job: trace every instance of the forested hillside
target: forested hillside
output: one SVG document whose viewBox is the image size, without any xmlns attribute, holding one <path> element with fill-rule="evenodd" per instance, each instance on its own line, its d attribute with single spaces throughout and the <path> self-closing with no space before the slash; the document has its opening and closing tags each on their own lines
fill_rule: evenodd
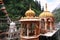
<svg viewBox="0 0 60 40">
<path fill-rule="evenodd" d="M 41 6 L 40 1 L 38 4 L 38 1 L 30 0 L 3 0 L 4 5 L 6 8 L 7 13 L 8 11 L 8 15 L 12 21 L 18 21 L 22 16 L 26 16 L 24 15 L 27 10 L 28 10 L 30 6 L 31 4 L 31 9 L 35 11 L 37 17 L 43 10 L 41 10 Z M 1 22 L 0 26 L 0 30 L 4 30 L 8 28 L 6 27 L 8 27 L 6 22 L 8 22 L 4 20 L 6 19 L 5 16 L 6 18 L 6 14 L 0 10 L 0 18 L 2 18 L 2 20 L 0 19 L 1 20 L 0 24 Z M 0 9 L 2 6 L 3 5 L 0 5 Z M 5 24 L 4 22 L 5 21 Z"/>
<path fill-rule="evenodd" d="M 39 1 L 29 0 L 4 0 L 4 2 L 5 6 L 10 18 L 13 20 L 17 20 L 18 19 L 22 16 L 26 16 L 24 15 L 25 13 L 29 8 L 30 4 L 31 4 L 32 11 L 33 9 L 35 11 L 37 16 L 42 12 L 41 8 L 41 4 L 39 3 L 37 2 Z"/>
</svg>

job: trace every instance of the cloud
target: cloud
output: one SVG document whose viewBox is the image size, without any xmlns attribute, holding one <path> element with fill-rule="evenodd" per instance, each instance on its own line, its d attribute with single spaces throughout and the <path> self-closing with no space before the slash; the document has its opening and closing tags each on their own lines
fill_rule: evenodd
<svg viewBox="0 0 60 40">
<path fill-rule="evenodd" d="M 60 0 L 54 0 L 51 2 L 47 2 L 48 4 L 48 10 L 52 12 L 60 3 Z"/>
<path fill-rule="evenodd" d="M 37 0 L 41 2 L 41 6 L 44 6 L 45 9 L 45 3 L 49 4 L 48 5 L 48 10 L 52 12 L 60 3 L 60 0 Z"/>
</svg>

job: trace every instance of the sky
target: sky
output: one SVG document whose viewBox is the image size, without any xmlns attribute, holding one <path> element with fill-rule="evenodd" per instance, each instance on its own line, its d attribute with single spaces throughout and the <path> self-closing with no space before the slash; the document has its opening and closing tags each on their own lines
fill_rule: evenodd
<svg viewBox="0 0 60 40">
<path fill-rule="evenodd" d="M 41 2 L 41 6 L 43 7 L 44 6 L 44 8 L 45 8 L 45 3 L 47 3 L 48 11 L 52 12 L 60 4 L 60 0 L 37 0 Z M 45 9 L 44 10 L 45 10 Z"/>
</svg>

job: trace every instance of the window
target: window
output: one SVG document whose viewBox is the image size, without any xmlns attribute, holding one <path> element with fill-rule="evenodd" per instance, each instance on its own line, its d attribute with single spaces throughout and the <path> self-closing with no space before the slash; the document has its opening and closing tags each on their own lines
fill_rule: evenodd
<svg viewBox="0 0 60 40">
<path fill-rule="evenodd" d="M 45 22 L 43 18 L 41 21 L 41 27 L 43 30 L 45 26 Z"/>
</svg>

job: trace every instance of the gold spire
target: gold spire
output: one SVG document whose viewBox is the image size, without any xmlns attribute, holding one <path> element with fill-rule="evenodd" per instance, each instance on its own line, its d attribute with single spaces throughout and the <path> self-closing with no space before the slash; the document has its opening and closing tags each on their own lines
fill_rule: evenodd
<svg viewBox="0 0 60 40">
<path fill-rule="evenodd" d="M 45 11 L 40 14 L 39 17 L 54 17 L 54 15 L 50 12 L 47 10 L 47 2 L 45 5 Z"/>
<path fill-rule="evenodd" d="M 45 5 L 45 9 L 47 12 L 47 2 Z"/>
<path fill-rule="evenodd" d="M 29 9 L 30 11 L 31 9 L 31 3 Z"/>
<path fill-rule="evenodd" d="M 31 9 L 31 3 L 29 8 L 30 9 L 26 11 L 25 16 L 27 17 L 31 17 L 35 16 L 35 12 L 32 10 Z"/>
</svg>

